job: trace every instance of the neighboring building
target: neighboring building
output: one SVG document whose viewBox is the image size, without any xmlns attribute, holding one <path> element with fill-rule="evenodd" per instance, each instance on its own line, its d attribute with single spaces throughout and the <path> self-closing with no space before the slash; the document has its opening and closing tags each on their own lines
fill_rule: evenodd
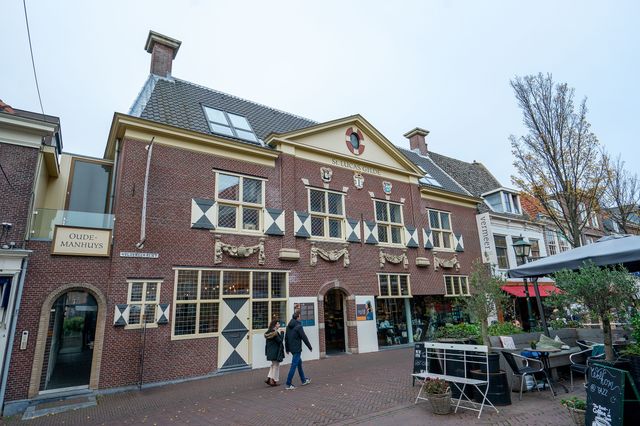
<svg viewBox="0 0 640 426">
<path fill-rule="evenodd" d="M 473 261 L 481 256 L 475 220 L 478 198 L 469 193 L 433 163 L 398 148 L 359 114 L 323 123 L 316 122 L 172 77 L 171 66 L 181 42 L 151 31 L 145 47 L 151 55 L 151 73 L 129 114 L 115 114 L 102 160 L 70 155 L 61 156 L 59 176 L 39 176 L 29 248 L 33 253 L 23 297 L 25 303 L 18 321 L 18 333 L 27 332 L 31 335 L 24 349 L 16 341 L 7 389 L 8 413 L 23 409 L 32 397 L 54 392 L 118 388 L 205 376 L 220 371 L 266 366 L 263 333 L 272 317 L 287 321 L 298 308 L 314 350 L 303 354 L 309 360 L 339 352 L 359 353 L 425 339 L 440 323 L 462 321 L 463 313 L 450 302 L 451 297 L 469 295 L 467 279 Z M 406 134 L 413 146 L 424 142 L 425 130 L 416 129 Z"/>
<path fill-rule="evenodd" d="M 426 150 L 420 155 L 427 156 L 449 175 L 464 187 L 471 195 L 481 198 L 482 202 L 478 204 L 478 212 L 476 219 L 480 240 L 483 262 L 492 264 L 496 272 L 506 278 L 508 270 L 521 264 L 522 259 L 516 257 L 513 244 L 523 239 L 531 244 L 531 260 L 547 256 L 542 226 L 531 219 L 522 209 L 519 192 L 502 186 L 484 165 L 478 162 L 469 163 Z M 502 288 L 513 297 L 515 315 L 520 319 L 526 327 L 527 309 L 523 280 L 519 279 L 507 279 L 507 284 Z M 543 280 L 547 286 L 553 287 L 553 281 Z M 547 287 L 543 287 L 543 295 L 547 295 Z M 533 296 L 533 289 L 529 287 L 530 295 Z"/>
<path fill-rule="evenodd" d="M 59 174 L 58 156 L 62 147 L 59 118 L 16 109 L 0 101 L 0 266 L 0 406 L 4 398 L 8 366 L 12 355 L 20 347 L 28 344 L 35 337 L 21 331 L 15 334 L 16 318 L 20 308 L 20 298 L 31 251 L 26 247 L 27 231 L 30 227 L 30 213 L 35 195 L 39 189 L 36 184 L 37 180 L 45 176 L 55 176 Z M 14 351 L 10 349 L 15 338 Z"/>
<path fill-rule="evenodd" d="M 545 243 L 548 255 L 553 255 L 573 248 L 563 233 L 553 221 L 549 218 L 540 202 L 533 197 L 527 194 L 521 194 L 521 200 L 524 212 L 530 215 L 538 223 L 544 228 Z M 603 220 L 601 216 L 597 211 L 591 213 L 589 218 L 584 217 L 586 224 L 582 231 L 581 238 L 582 245 L 591 244 L 606 234 L 603 225 Z M 560 212 L 560 205 L 554 201 L 556 207 Z"/>
<path fill-rule="evenodd" d="M 602 214 L 604 231 L 609 234 L 626 234 L 640 235 L 640 208 L 637 208 L 635 212 L 628 213 L 624 224 L 626 229 L 622 228 L 622 216 L 619 212 L 619 208 L 604 208 Z"/>
</svg>

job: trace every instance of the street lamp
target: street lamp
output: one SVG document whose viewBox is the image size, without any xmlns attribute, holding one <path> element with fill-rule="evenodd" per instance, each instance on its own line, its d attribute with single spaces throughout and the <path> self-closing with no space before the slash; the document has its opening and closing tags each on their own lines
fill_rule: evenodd
<svg viewBox="0 0 640 426">
<path fill-rule="evenodd" d="M 521 259 L 522 263 L 526 263 L 531 253 L 531 244 L 525 241 L 521 236 L 519 241 L 513 244 L 515 252 L 517 258 Z M 536 327 L 536 321 L 532 314 L 532 309 L 529 291 L 528 286 L 527 278 L 523 278 L 523 282 L 524 286 L 527 308 L 528 320 L 530 328 Z"/>
</svg>

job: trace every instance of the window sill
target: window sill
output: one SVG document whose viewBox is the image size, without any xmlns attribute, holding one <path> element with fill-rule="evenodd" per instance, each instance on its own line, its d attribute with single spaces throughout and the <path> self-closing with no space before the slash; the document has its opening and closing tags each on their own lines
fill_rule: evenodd
<svg viewBox="0 0 640 426">
<path fill-rule="evenodd" d="M 184 340 L 195 339 L 206 338 L 219 337 L 220 333 L 216 332 L 217 333 L 210 333 L 195 335 L 174 335 L 172 334 L 171 338 L 172 342 L 174 340 Z"/>
<path fill-rule="evenodd" d="M 406 298 L 411 298 L 414 296 L 410 295 L 394 295 L 390 296 L 375 296 L 379 299 L 389 299 Z"/>
<path fill-rule="evenodd" d="M 339 244 L 343 243 L 347 243 L 346 239 L 328 238 L 319 237 L 315 237 L 311 236 L 313 237 L 308 238 L 308 241 L 314 242 L 333 243 Z"/>
<path fill-rule="evenodd" d="M 385 248 L 392 248 L 403 249 L 407 248 L 404 244 L 400 243 L 378 243 L 377 246 Z"/>
<path fill-rule="evenodd" d="M 159 324 L 155 323 L 148 323 L 144 328 L 142 324 L 131 325 L 127 325 L 123 328 L 126 330 L 130 330 L 146 328 L 148 329 L 153 328 L 157 328 Z"/>
<path fill-rule="evenodd" d="M 444 297 L 448 297 L 452 298 L 459 297 L 468 297 L 472 296 L 470 294 L 466 294 L 462 295 L 463 294 L 457 295 L 453 295 L 445 294 Z"/>
<path fill-rule="evenodd" d="M 266 235 L 261 231 L 238 230 L 227 228 L 216 228 L 209 231 L 215 234 L 217 233 L 221 234 L 247 236 L 262 237 Z"/>
<path fill-rule="evenodd" d="M 455 250 L 450 248 L 444 248 L 434 247 L 430 250 L 433 252 L 444 253 L 455 253 Z"/>
</svg>

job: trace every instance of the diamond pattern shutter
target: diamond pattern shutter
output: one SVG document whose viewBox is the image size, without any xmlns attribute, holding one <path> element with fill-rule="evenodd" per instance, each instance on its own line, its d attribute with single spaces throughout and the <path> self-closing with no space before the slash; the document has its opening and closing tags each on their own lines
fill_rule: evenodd
<svg viewBox="0 0 640 426">
<path fill-rule="evenodd" d="M 215 200 L 193 198 L 191 205 L 191 228 L 204 229 L 214 229 L 217 222 L 216 217 Z"/>
<path fill-rule="evenodd" d="M 373 221 L 365 221 L 364 225 L 364 242 L 367 244 L 378 244 L 378 230 L 377 223 Z"/>
<path fill-rule="evenodd" d="M 426 249 L 433 249 L 434 245 L 433 244 L 433 238 L 432 231 L 429 229 L 423 229 L 423 233 L 424 247 Z"/>
<path fill-rule="evenodd" d="M 454 234 L 454 238 L 455 250 L 457 252 L 464 252 L 464 243 L 462 234 Z"/>
<path fill-rule="evenodd" d="M 411 248 L 415 248 L 419 247 L 418 240 L 418 232 L 416 228 L 411 226 L 405 226 L 404 230 L 405 234 L 406 247 Z"/>
<path fill-rule="evenodd" d="M 127 326 L 129 318 L 129 313 L 130 309 L 128 304 L 116 304 L 114 312 L 114 326 Z"/>
<path fill-rule="evenodd" d="M 361 222 L 356 219 L 346 219 L 346 229 L 347 241 L 356 243 L 360 242 L 361 230 Z"/>
<path fill-rule="evenodd" d="M 283 209 L 265 208 L 264 223 L 265 234 L 270 235 L 283 236 L 285 233 L 285 213 Z"/>
<path fill-rule="evenodd" d="M 311 237 L 311 222 L 309 213 L 304 212 L 300 212 L 294 211 L 294 234 L 296 237 L 307 238 Z"/>
</svg>

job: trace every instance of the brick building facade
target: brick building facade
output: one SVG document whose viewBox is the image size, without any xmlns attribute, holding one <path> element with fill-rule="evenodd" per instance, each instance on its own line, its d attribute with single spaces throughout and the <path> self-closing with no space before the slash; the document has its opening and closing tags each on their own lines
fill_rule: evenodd
<svg viewBox="0 0 640 426">
<path fill-rule="evenodd" d="M 0 381 L 0 405 L 5 400 L 9 363 L 13 352 L 11 348 L 27 344 L 30 336 L 21 332 L 16 334 L 16 319 L 20 310 L 20 296 L 23 292 L 23 285 L 28 267 L 30 251 L 26 246 L 31 217 L 30 213 L 36 188 L 36 182 L 41 175 L 54 175 L 58 172 L 57 155 L 62 147 L 58 118 L 12 108 L 0 100 L 0 192 L 1 196 L 0 209 Z"/>
<path fill-rule="evenodd" d="M 56 214 L 27 246 L 33 253 L 23 300 L 27 300 L 19 318 L 17 332 L 28 331 L 34 337 L 23 350 L 15 343 L 6 398 L 16 410 L 32 398 L 55 390 L 119 388 L 203 376 L 226 370 L 265 367 L 263 334 L 271 318 L 287 321 L 297 308 L 314 350 L 303 352 L 303 359 L 315 359 L 334 352 L 360 353 L 426 339 L 439 323 L 461 321 L 465 315 L 449 302 L 448 296 L 469 295 L 467 279 L 473 261 L 481 255 L 475 218 L 478 199 L 468 193 L 432 161 L 412 162 L 411 151 L 399 149 L 359 114 L 321 124 L 171 77 L 169 58 L 175 58 L 180 42 L 152 32 L 145 47 L 152 55 L 151 74 L 129 114 L 115 114 L 103 159 L 65 158 L 60 162 L 68 175 L 67 191 L 56 190 L 62 183 L 50 180 L 38 209 L 46 204 L 71 213 L 84 208 L 85 222 L 68 213 L 63 223 Z M 96 176 L 110 183 L 94 204 L 72 208 L 74 191 L 82 191 L 81 176 Z M 87 256 L 92 243 L 78 242 L 73 252 L 64 236 L 96 242 L 112 229 L 110 250 Z M 413 148 L 424 141 L 425 131 L 418 129 L 408 133 Z M 60 375 L 61 370 L 75 366 L 74 374 Z"/>
</svg>

